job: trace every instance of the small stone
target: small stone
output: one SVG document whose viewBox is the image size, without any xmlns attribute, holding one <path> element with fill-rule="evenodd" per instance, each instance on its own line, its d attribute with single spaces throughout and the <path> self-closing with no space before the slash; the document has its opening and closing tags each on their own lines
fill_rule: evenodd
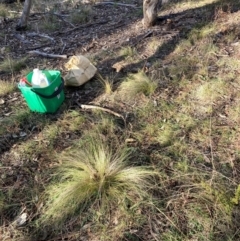
<svg viewBox="0 0 240 241">
<path fill-rule="evenodd" d="M 27 134 L 26 132 L 20 132 L 20 137 L 24 137 L 28 135 Z"/>
<path fill-rule="evenodd" d="M 17 227 L 23 226 L 26 222 L 27 218 L 27 213 L 22 213 L 15 221 Z"/>
</svg>

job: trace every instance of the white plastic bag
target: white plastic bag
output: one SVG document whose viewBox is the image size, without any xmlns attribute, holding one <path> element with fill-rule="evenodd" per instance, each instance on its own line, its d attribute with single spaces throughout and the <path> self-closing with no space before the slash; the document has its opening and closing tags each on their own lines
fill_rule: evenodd
<svg viewBox="0 0 240 241">
<path fill-rule="evenodd" d="M 97 70 L 97 69 L 85 56 L 79 55 L 80 56 L 75 56 L 71 57 L 69 61 L 65 64 L 65 68 L 69 71 L 68 72 L 64 78 L 66 85 L 73 86 L 78 86 L 82 85 L 89 80 L 96 74 Z"/>
</svg>

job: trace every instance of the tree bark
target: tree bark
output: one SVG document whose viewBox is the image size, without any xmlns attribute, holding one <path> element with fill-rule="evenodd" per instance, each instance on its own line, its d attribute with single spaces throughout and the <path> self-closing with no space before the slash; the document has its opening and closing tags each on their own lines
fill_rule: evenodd
<svg viewBox="0 0 240 241">
<path fill-rule="evenodd" d="M 143 21 L 143 25 L 146 27 L 150 27 L 154 25 L 156 23 L 157 19 L 157 15 L 158 9 L 160 6 L 162 2 L 162 0 L 143 0 L 143 14 L 144 16 Z"/>
<path fill-rule="evenodd" d="M 28 20 L 29 16 L 32 3 L 32 0 L 25 0 L 23 10 L 22 15 L 18 23 L 17 22 L 16 30 L 25 30 L 27 28 Z"/>
</svg>

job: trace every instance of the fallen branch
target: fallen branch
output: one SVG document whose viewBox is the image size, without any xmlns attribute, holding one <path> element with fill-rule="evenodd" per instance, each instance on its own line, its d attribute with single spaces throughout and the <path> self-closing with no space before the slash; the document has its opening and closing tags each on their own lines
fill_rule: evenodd
<svg viewBox="0 0 240 241">
<path fill-rule="evenodd" d="M 75 27 L 75 25 L 68 21 L 64 19 L 62 15 L 55 13 L 51 13 L 54 15 L 58 17 L 64 22 L 68 24 L 73 27 Z"/>
<path fill-rule="evenodd" d="M 113 111 L 109 109 L 97 106 L 92 105 L 88 105 L 78 104 L 82 109 L 95 109 L 103 111 L 111 114 L 118 117 L 123 119 L 125 123 L 125 118 L 120 114 Z"/>
<path fill-rule="evenodd" d="M 96 5 L 116 5 L 121 6 L 128 7 L 139 8 L 135 5 L 131 4 L 118 3 L 114 2 L 98 2 L 100 3 L 96 3 Z"/>
<path fill-rule="evenodd" d="M 152 29 L 151 31 L 149 31 L 145 34 L 139 37 L 134 45 L 135 46 L 141 41 L 146 38 L 152 35 L 153 33 Z"/>
<path fill-rule="evenodd" d="M 78 26 L 69 30 L 62 32 L 58 32 L 56 33 L 63 34 L 68 34 L 76 30 L 78 30 L 82 28 L 85 28 L 93 26 L 93 25 L 102 24 L 108 23 L 109 22 L 105 20 L 103 21 L 96 22 L 94 23 L 90 23 Z"/>
<path fill-rule="evenodd" d="M 63 53 L 65 49 L 67 44 L 65 42 L 61 51 L 61 55 Z"/>
<path fill-rule="evenodd" d="M 51 54 L 46 53 L 35 50 L 27 52 L 31 54 L 36 54 L 44 57 L 51 58 L 60 58 L 67 59 L 67 55 L 63 55 Z"/>
<path fill-rule="evenodd" d="M 49 36 L 44 34 L 34 33 L 27 33 L 26 35 L 29 37 L 40 37 L 49 39 L 53 42 L 55 42 L 54 38 L 53 38 Z"/>
<path fill-rule="evenodd" d="M 26 48 L 26 50 L 29 50 L 30 51 L 42 48 L 50 46 L 49 45 L 49 43 L 43 45 L 39 45 L 31 47 Z"/>
</svg>

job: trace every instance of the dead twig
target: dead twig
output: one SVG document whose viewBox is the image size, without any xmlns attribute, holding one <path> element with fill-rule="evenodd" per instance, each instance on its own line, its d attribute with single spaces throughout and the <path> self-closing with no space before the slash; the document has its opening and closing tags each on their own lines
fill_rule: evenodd
<svg viewBox="0 0 240 241">
<path fill-rule="evenodd" d="M 98 2 L 100 3 L 96 3 L 96 5 L 115 5 L 127 7 L 138 8 L 140 7 L 135 6 L 137 5 L 129 4 L 120 3 L 112 2 Z"/>
<path fill-rule="evenodd" d="M 74 29 L 75 25 L 68 21 L 63 18 L 63 16 L 57 13 L 51 13 L 61 19 L 62 21 L 68 24 L 72 27 L 73 27 Z"/>
<path fill-rule="evenodd" d="M 99 106 L 91 105 L 77 104 L 83 109 L 95 109 L 103 111 L 111 114 L 120 118 L 124 120 L 125 123 L 125 118 L 120 114 L 109 109 L 105 108 Z"/>
<path fill-rule="evenodd" d="M 67 55 L 63 55 L 51 54 L 46 53 L 35 50 L 27 52 L 31 54 L 36 54 L 44 57 L 51 58 L 60 58 L 67 59 Z"/>
<path fill-rule="evenodd" d="M 26 48 L 26 50 L 30 50 L 29 51 L 38 49 L 43 48 L 49 46 L 49 43 L 43 45 L 39 45 L 31 47 Z"/>
<path fill-rule="evenodd" d="M 78 30 L 82 28 L 87 28 L 93 26 L 93 25 L 102 24 L 108 23 L 109 22 L 105 20 L 103 21 L 96 22 L 94 23 L 90 23 L 78 26 L 72 29 L 62 32 L 58 32 L 56 33 L 63 34 L 68 34 L 76 30 Z"/>
<path fill-rule="evenodd" d="M 51 37 L 45 34 L 41 34 L 33 32 L 34 33 L 27 33 L 26 35 L 29 37 L 39 37 L 46 38 L 52 41 L 53 42 L 55 42 L 54 38 Z"/>
<path fill-rule="evenodd" d="M 61 51 L 61 55 L 63 53 L 65 49 L 67 44 L 65 42 Z"/>
<path fill-rule="evenodd" d="M 153 33 L 153 31 L 151 30 L 149 31 L 145 34 L 141 36 L 137 39 L 136 43 L 133 44 L 135 47 L 138 43 L 139 45 L 139 42 L 148 37 L 152 35 Z"/>
</svg>

